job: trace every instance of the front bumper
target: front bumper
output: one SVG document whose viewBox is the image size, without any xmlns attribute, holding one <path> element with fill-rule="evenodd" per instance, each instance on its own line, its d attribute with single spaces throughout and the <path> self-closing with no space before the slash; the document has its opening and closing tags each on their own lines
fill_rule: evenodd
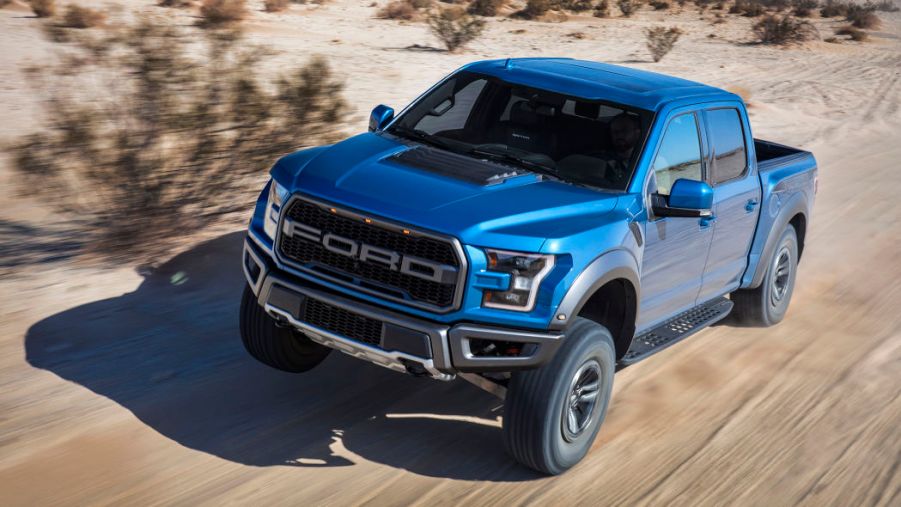
<svg viewBox="0 0 901 507">
<path fill-rule="evenodd" d="M 354 299 L 276 269 L 267 254 L 248 239 L 245 243 L 242 262 L 247 282 L 268 314 L 281 323 L 296 328 L 318 343 L 385 367 L 399 371 L 430 376 L 437 379 L 450 380 L 457 373 L 501 372 L 535 368 L 547 362 L 553 357 L 563 338 L 562 333 L 545 333 L 469 323 L 449 325 L 409 316 Z M 485 355 L 477 351 L 484 350 L 486 344 L 499 344 L 495 349 L 517 343 L 518 355 Z"/>
</svg>

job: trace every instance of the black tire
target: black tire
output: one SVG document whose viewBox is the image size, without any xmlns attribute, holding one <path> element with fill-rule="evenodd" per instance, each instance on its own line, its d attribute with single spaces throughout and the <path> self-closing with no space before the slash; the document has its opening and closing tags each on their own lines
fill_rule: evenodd
<svg viewBox="0 0 901 507">
<path fill-rule="evenodd" d="M 784 317 L 790 302 L 797 273 L 798 257 L 798 243 L 796 231 L 790 224 L 783 232 L 771 258 L 767 260 L 769 264 L 761 285 L 754 289 L 744 289 L 733 292 L 730 297 L 734 305 L 729 317 L 729 323 L 741 326 L 767 327 L 779 323 Z"/>
<path fill-rule="evenodd" d="M 613 340 L 608 330 L 595 322 L 577 317 L 568 329 L 563 343 L 552 360 L 538 369 L 514 373 L 508 386 L 503 417 L 503 433 L 506 449 L 517 461 L 539 472 L 556 475 L 567 470 L 579 462 L 588 452 L 605 417 L 612 389 L 616 357 Z M 596 367 L 597 383 L 595 402 L 591 407 L 582 406 L 582 414 L 587 416 L 584 427 L 575 432 L 567 425 L 577 374 L 583 375 Z"/>
<path fill-rule="evenodd" d="M 279 327 L 257 302 L 256 298 L 251 289 L 245 286 L 242 298 L 240 314 L 240 333 L 245 348 L 255 359 L 271 367 L 287 372 L 298 373 L 308 371 L 322 362 L 331 351 L 331 349 L 312 341 L 302 333 L 286 327 Z"/>
</svg>

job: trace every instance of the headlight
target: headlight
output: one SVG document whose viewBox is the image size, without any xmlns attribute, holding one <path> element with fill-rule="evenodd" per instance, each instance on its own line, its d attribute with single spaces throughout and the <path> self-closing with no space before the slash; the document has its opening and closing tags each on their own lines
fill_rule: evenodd
<svg viewBox="0 0 901 507">
<path fill-rule="evenodd" d="M 266 208 L 265 207 L 264 226 L 264 231 L 270 238 L 274 240 L 276 235 L 281 207 L 287 196 L 287 189 L 279 184 L 275 181 L 271 180 Z"/>
<path fill-rule="evenodd" d="M 487 249 L 485 251 L 488 258 L 488 271 L 510 273 L 510 286 L 506 291 L 484 290 L 482 307 L 507 309 L 527 312 L 534 308 L 536 296 L 541 282 L 553 268 L 555 259 L 553 255 L 546 255 Z"/>
</svg>

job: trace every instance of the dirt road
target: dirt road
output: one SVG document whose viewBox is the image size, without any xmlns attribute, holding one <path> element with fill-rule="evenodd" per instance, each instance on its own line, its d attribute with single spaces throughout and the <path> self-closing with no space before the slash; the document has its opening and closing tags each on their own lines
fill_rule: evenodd
<svg viewBox="0 0 901 507">
<path fill-rule="evenodd" d="M 765 136 L 813 150 L 820 164 L 820 190 L 792 306 L 784 323 L 769 329 L 738 329 L 719 325 L 616 375 L 612 408 L 593 450 L 581 465 L 559 478 L 541 478 L 509 461 L 500 444 L 500 401 L 461 381 L 448 383 L 412 378 L 334 354 L 316 371 L 300 376 L 279 373 L 254 362 L 242 349 L 237 334 L 237 308 L 243 281 L 238 265 L 242 234 L 236 229 L 176 257 L 152 274 L 140 275 L 127 267 L 100 270 L 61 263 L 21 267 L 21 274 L 0 279 L 0 501 L 3 505 L 170 504 L 406 505 L 410 504 L 899 505 L 901 501 L 901 208 L 897 190 L 901 184 L 901 61 L 896 34 L 891 47 L 816 60 L 785 52 L 787 60 L 731 66 L 732 77 L 754 84 L 754 117 Z M 715 64 L 688 74 L 676 58 L 672 71 L 718 84 L 723 74 Z M 38 232 L 7 228 L 4 245 Z"/>
</svg>

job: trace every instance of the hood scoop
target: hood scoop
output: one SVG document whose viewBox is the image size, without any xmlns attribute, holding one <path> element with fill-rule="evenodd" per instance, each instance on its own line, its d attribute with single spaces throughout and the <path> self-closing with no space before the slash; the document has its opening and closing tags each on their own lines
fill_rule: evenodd
<svg viewBox="0 0 901 507">
<path fill-rule="evenodd" d="M 517 170 L 505 165 L 476 159 L 471 157 L 450 152 L 426 147 L 417 147 L 402 151 L 386 159 L 403 165 L 447 177 L 483 186 L 501 183 L 508 179 L 524 174 L 529 174 L 525 171 Z"/>
</svg>

